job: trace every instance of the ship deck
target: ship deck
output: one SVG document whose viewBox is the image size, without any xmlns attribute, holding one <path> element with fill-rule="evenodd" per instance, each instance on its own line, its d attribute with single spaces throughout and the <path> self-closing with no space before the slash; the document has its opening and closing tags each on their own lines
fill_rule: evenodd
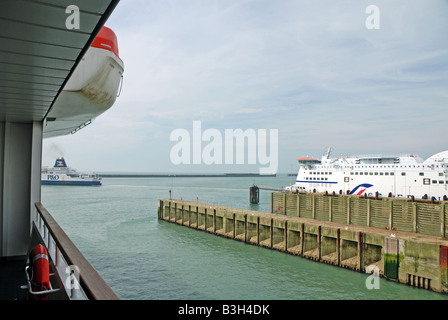
<svg viewBox="0 0 448 320">
<path fill-rule="evenodd" d="M 25 267 L 26 260 L 26 256 L 23 257 L 5 258 L 0 259 L 0 300 L 25 300 L 27 291 L 19 287 L 26 284 Z"/>
</svg>

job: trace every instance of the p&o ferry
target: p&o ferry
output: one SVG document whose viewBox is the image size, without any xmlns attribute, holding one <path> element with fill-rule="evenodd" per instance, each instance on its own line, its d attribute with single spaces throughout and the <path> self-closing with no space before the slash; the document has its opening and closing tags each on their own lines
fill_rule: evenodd
<svg viewBox="0 0 448 320">
<path fill-rule="evenodd" d="M 305 157 L 297 159 L 299 168 L 295 184 L 285 188 L 287 191 L 298 192 L 326 192 L 345 193 L 372 196 L 377 194 L 381 196 L 408 197 L 441 200 L 446 199 L 448 192 L 448 150 L 438 153 L 424 160 L 417 155 L 369 155 L 342 157 L 330 157 L 331 149 L 330 147 L 320 160 L 313 158 Z"/>
<path fill-rule="evenodd" d="M 101 186 L 101 179 L 98 175 L 94 174 L 79 173 L 74 169 L 68 167 L 63 157 L 56 159 L 54 167 L 50 168 L 42 168 L 41 175 L 41 179 L 42 185 L 67 185 L 90 186 Z"/>
</svg>

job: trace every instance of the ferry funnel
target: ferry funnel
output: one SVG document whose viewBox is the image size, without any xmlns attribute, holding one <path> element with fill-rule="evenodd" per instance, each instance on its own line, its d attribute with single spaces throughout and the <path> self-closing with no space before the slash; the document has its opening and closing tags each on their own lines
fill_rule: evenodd
<svg viewBox="0 0 448 320">
<path fill-rule="evenodd" d="M 56 159 L 56 161 L 54 167 L 67 167 L 66 163 L 63 157 L 61 158 Z"/>
</svg>

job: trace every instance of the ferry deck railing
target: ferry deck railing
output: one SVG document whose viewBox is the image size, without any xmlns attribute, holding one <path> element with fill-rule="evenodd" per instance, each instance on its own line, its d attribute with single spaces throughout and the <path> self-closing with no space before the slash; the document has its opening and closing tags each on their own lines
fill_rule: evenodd
<svg viewBox="0 0 448 320">
<path fill-rule="evenodd" d="M 33 223 L 34 227 L 39 234 L 41 240 L 45 246 L 57 272 L 59 277 L 59 284 L 64 287 L 67 297 L 72 300 L 119 300 L 118 296 L 105 281 L 84 256 L 67 235 L 43 205 L 39 202 L 35 203 L 36 210 L 33 219 Z"/>
</svg>

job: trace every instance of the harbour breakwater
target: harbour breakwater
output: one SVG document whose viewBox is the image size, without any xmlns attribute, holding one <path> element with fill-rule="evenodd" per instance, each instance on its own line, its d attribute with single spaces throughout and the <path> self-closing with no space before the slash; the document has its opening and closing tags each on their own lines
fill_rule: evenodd
<svg viewBox="0 0 448 320">
<path fill-rule="evenodd" d="M 140 173 L 101 173 L 98 175 L 102 178 L 190 178 L 203 177 L 208 178 L 213 177 L 276 177 L 276 174 L 269 174 L 247 173 L 234 173 L 212 174 L 188 174 L 176 173 L 162 174 Z"/>
<path fill-rule="evenodd" d="M 403 206 L 405 200 L 385 198 L 380 200 L 364 199 L 354 196 L 330 196 L 322 194 L 297 194 L 273 192 L 271 196 L 271 213 L 240 209 L 203 203 L 170 199 L 159 199 L 159 219 L 212 234 L 279 251 L 360 272 L 372 273 L 393 281 L 442 293 L 448 293 L 448 240 L 443 236 L 430 235 L 416 232 L 400 231 L 396 226 L 400 220 L 397 207 L 399 202 Z M 418 227 L 420 220 L 428 206 L 437 212 L 438 231 L 441 231 L 440 220 L 446 221 L 445 203 L 420 203 L 416 203 L 408 222 L 416 229 L 425 231 L 424 227 Z M 362 211 L 354 207 L 355 199 L 365 201 L 369 205 L 368 216 L 361 218 Z M 308 201 L 309 209 L 303 209 Z M 293 200 L 296 205 L 294 212 Z M 345 216 L 341 213 L 345 210 Z"/>
</svg>

